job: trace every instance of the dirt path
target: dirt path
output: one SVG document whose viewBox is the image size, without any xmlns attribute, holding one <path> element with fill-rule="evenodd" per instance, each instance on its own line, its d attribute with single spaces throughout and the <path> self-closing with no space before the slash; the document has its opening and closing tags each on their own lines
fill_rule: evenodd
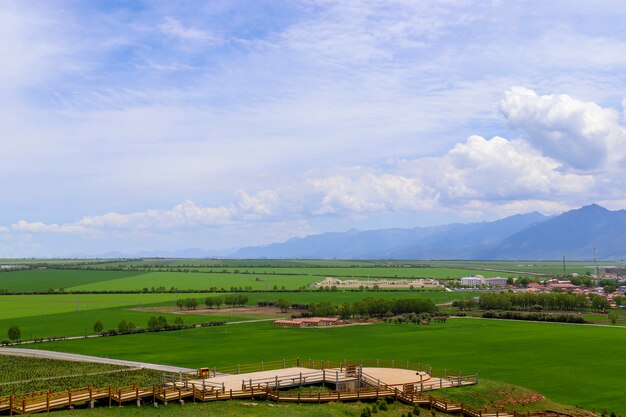
<svg viewBox="0 0 626 417">
<path fill-rule="evenodd" d="M 76 354 L 41 350 L 33 349 L 11 348 L 0 348 L 0 354 L 18 356 L 23 356 L 30 357 L 83 362 L 100 363 L 124 366 L 135 368 L 143 368 L 169 372 L 192 372 L 196 370 L 194 369 L 165 365 L 123 360 Z"/>
</svg>

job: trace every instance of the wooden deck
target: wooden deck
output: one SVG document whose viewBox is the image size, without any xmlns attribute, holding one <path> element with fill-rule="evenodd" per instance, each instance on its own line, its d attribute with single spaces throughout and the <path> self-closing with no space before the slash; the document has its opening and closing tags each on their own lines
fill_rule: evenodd
<svg viewBox="0 0 626 417">
<path fill-rule="evenodd" d="M 433 396 L 425 392 L 447 387 L 458 387 L 478 383 L 477 375 L 445 377 L 433 377 L 432 373 L 409 367 L 405 369 L 370 366 L 364 367 L 339 363 L 321 362 L 322 366 L 314 368 L 302 366 L 286 366 L 287 362 L 283 361 L 283 368 L 266 370 L 267 364 L 262 365 L 260 370 L 229 375 L 213 371 L 210 378 L 183 378 L 177 375 L 178 380 L 165 383 L 161 386 L 143 387 L 136 386 L 96 388 L 92 387 L 54 392 L 35 392 L 27 394 L 0 397 L 0 414 L 30 414 L 83 404 L 92 407 L 98 402 L 110 406 L 133 402 L 139 406 L 143 401 L 167 404 L 171 402 L 183 403 L 188 400 L 205 402 L 238 399 L 264 398 L 275 401 L 307 403 L 321 403 L 339 401 L 377 400 L 392 397 L 407 404 L 417 405 L 449 413 L 455 413 L 467 417 L 538 417 L 542 415 L 509 414 L 501 410 L 478 410 L 453 401 Z M 285 391 L 282 389 L 320 384 L 336 388 L 317 392 Z M 302 365 L 299 359 L 294 365 Z M 242 368 L 237 365 L 237 372 Z"/>
</svg>

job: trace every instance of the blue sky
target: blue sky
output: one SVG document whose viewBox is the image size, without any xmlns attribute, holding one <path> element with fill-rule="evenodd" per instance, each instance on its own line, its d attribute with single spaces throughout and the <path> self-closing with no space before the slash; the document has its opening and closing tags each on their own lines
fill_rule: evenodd
<svg viewBox="0 0 626 417">
<path fill-rule="evenodd" d="M 626 128 L 624 107 L 626 94 L 626 7 L 622 1 L 226 1 L 8 1 L 0 2 L 0 158 L 0 256 L 52 256 L 198 248 L 225 254 L 232 248 L 268 243 L 325 231 L 422 226 L 452 222 L 484 221 L 537 210 L 549 215 L 594 202 L 615 210 L 626 206 Z"/>
</svg>

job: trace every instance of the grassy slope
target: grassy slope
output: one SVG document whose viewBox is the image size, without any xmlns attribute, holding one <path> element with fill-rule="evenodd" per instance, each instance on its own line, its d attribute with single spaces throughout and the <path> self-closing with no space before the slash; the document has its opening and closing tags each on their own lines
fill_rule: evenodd
<svg viewBox="0 0 626 417">
<path fill-rule="evenodd" d="M 481 376 L 528 387 L 536 390 L 559 402 L 598 408 L 609 408 L 626 414 L 626 404 L 623 400 L 622 386 L 626 363 L 621 360 L 626 333 L 622 328 L 613 328 L 518 322 L 492 321 L 475 319 L 456 319 L 444 324 L 424 326 L 386 324 L 325 329 L 309 329 L 277 328 L 265 323 L 248 324 L 165 333 L 49 343 L 39 346 L 42 348 L 196 367 L 204 365 L 224 365 L 290 357 L 329 359 L 355 358 L 412 360 L 428 363 L 437 369 L 462 370 L 466 372 L 480 371 Z"/>
<path fill-rule="evenodd" d="M 107 408 L 103 407 L 81 411 L 81 416 L 88 417 L 193 417 L 207 415 L 225 417 L 239 417 L 243 416 L 258 417 L 359 417 L 363 408 L 372 404 L 354 403 L 299 404 L 276 403 L 268 401 L 235 401 L 216 402 L 201 404 L 188 403 L 183 406 L 172 404 L 165 406 L 161 406 L 156 410 L 151 406 L 136 407 L 131 406 Z M 397 403 L 389 406 L 389 410 L 373 415 L 383 417 L 399 417 L 413 408 Z M 76 411 L 67 410 L 55 413 L 55 416 L 62 417 L 75 415 Z M 436 417 L 443 417 L 443 414 L 437 413 Z M 424 410 L 422 415 L 426 415 Z"/>
</svg>

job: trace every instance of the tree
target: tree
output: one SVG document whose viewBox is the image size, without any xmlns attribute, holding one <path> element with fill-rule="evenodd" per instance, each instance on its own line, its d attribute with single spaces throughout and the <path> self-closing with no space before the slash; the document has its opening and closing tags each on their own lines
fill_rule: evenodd
<svg viewBox="0 0 626 417">
<path fill-rule="evenodd" d="M 184 322 L 182 318 L 180 317 L 176 317 L 173 324 L 174 324 L 175 327 L 182 328 L 184 326 Z"/>
<path fill-rule="evenodd" d="M 290 303 L 286 300 L 284 299 L 280 299 L 276 302 L 276 306 L 280 308 L 281 312 L 284 313 L 288 311 L 290 307 Z"/>
<path fill-rule="evenodd" d="M 607 313 L 607 317 L 609 321 L 612 325 L 614 325 L 616 324 L 619 317 L 619 313 L 615 310 L 611 310 Z"/>
<path fill-rule="evenodd" d="M 151 316 L 148 321 L 148 322 L 147 326 L 150 331 L 155 331 L 160 329 L 158 320 L 155 316 Z"/>
<path fill-rule="evenodd" d="M 8 336 L 11 341 L 18 341 L 21 337 L 21 332 L 18 326 L 14 325 L 13 325 L 9 328 L 8 332 Z"/>
<path fill-rule="evenodd" d="M 101 333 L 104 329 L 103 323 L 101 320 L 97 320 L 94 324 L 93 329 L 95 333 Z"/>
<path fill-rule="evenodd" d="M 118 332 L 124 334 L 122 333 L 127 333 L 129 330 L 129 326 L 127 321 L 125 320 L 121 320 L 118 324 Z"/>
</svg>

